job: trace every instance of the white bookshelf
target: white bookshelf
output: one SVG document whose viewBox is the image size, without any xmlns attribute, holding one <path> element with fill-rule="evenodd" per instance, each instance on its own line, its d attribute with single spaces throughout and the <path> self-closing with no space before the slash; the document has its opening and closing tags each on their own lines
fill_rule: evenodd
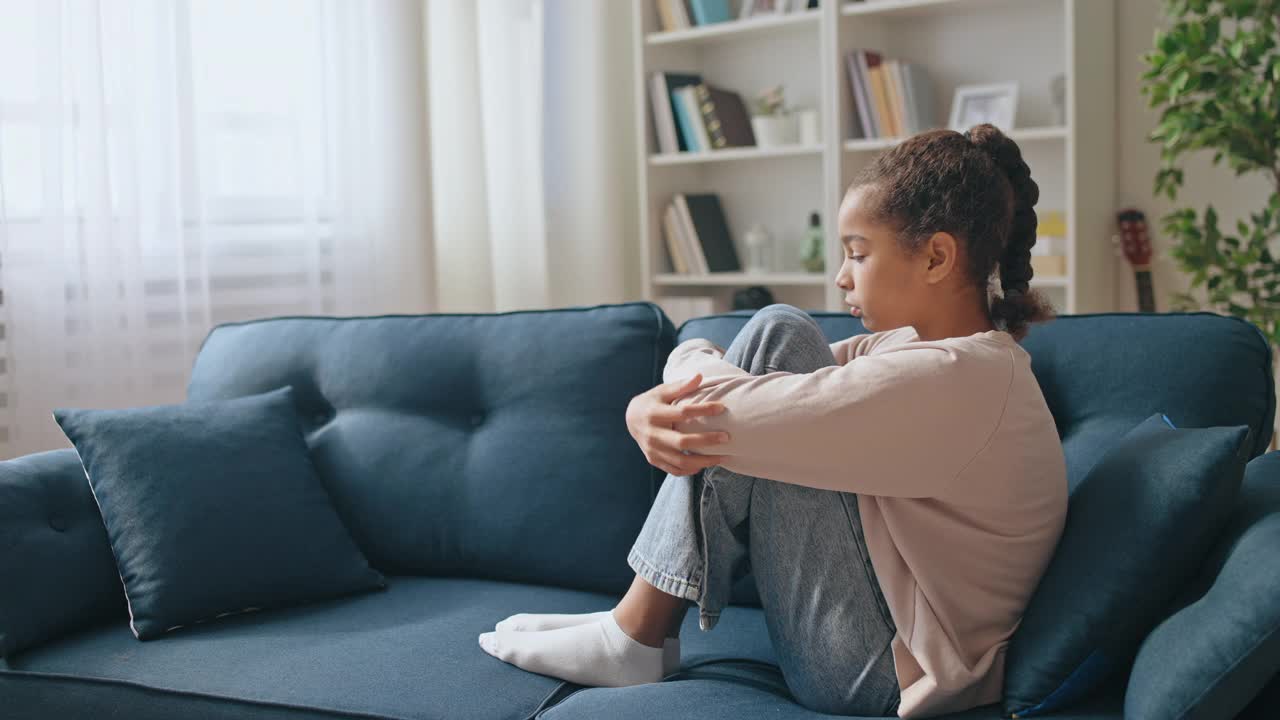
<svg viewBox="0 0 1280 720">
<path fill-rule="evenodd" d="M 867 48 L 923 66 L 930 75 L 939 124 L 945 124 L 956 86 L 1015 81 L 1019 87 L 1017 118 L 1007 133 L 1018 142 L 1042 192 L 1038 211 L 1059 210 L 1067 220 L 1066 276 L 1034 278 L 1033 283 L 1065 314 L 1112 310 L 1116 261 L 1109 242 L 1114 221 L 1115 173 L 1114 0 L 822 0 L 816 9 L 662 33 L 654 0 L 633 0 L 636 122 L 641 216 L 641 287 L 644 298 L 662 304 L 664 298 L 711 297 L 716 311 L 729 310 L 734 292 L 750 285 L 766 285 L 777 300 L 809 309 L 845 310 L 834 277 L 842 255 L 834 224 L 842 194 L 859 170 L 901 139 L 853 139 L 854 114 L 843 57 L 850 49 Z M 819 145 L 732 149 L 695 153 L 659 154 L 649 103 L 649 77 L 654 71 L 697 72 L 712 84 L 739 92 L 748 103 L 759 91 L 782 82 L 788 104 L 818 109 L 821 137 Z M 666 250 L 661 216 L 673 193 L 719 193 L 741 260 L 747 262 L 744 234 L 758 221 L 769 229 L 776 247 L 774 271 L 764 274 L 674 275 Z M 808 274 L 799 263 L 800 244 L 810 212 L 820 214 L 825 233 L 826 271 Z M 1054 73 L 1065 73 L 1066 124 L 1054 122 L 1048 82 Z M 729 1 L 736 17 L 739 0 Z"/>
</svg>

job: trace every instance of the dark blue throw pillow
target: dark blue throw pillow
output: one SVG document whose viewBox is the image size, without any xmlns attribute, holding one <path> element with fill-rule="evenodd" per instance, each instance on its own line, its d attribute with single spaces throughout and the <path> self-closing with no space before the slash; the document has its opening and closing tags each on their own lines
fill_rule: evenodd
<svg viewBox="0 0 1280 720">
<path fill-rule="evenodd" d="M 267 393 L 227 400 L 119 410 L 57 410 L 54 416 L 78 452 L 101 515 L 127 598 L 131 629 L 139 639 L 153 638 L 171 629 L 232 613 L 293 605 L 382 586 L 384 577 L 372 569 L 340 520 L 313 467 L 295 413 L 290 387 Z"/>
<path fill-rule="evenodd" d="M 1131 661 L 1144 637 L 1162 618 L 1172 599 L 1201 563 L 1236 500 L 1249 450 L 1248 426 L 1177 429 L 1159 413 L 1139 424 L 1108 450 L 1071 493 L 1064 533 L 1011 641 L 1005 667 L 1004 710 L 1011 717 L 1030 717 L 1049 713 L 1086 698 Z"/>
<path fill-rule="evenodd" d="M 1146 637 L 1136 658 L 1125 694 L 1125 717 L 1179 720 L 1239 717 L 1275 718 L 1280 701 L 1257 696 L 1251 709 L 1245 707 L 1280 671 L 1280 533 L 1280 453 L 1272 453 L 1250 461 L 1235 509 L 1196 576 L 1174 604 L 1175 611 Z"/>
</svg>

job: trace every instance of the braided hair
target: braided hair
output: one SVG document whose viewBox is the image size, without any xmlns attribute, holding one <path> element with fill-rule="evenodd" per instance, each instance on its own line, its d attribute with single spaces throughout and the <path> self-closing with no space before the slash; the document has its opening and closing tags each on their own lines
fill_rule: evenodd
<svg viewBox="0 0 1280 720">
<path fill-rule="evenodd" d="M 1033 274 L 1030 251 L 1036 240 L 1037 218 L 1034 208 L 1040 192 L 1016 143 L 991 124 L 981 124 L 962 134 L 951 130 L 937 130 L 918 134 L 884 152 L 858 175 L 849 190 L 867 186 L 874 219 L 895 228 L 899 243 L 909 255 L 915 255 L 935 232 L 948 232 L 965 247 L 967 279 L 978 289 L 994 326 L 1021 341 L 1032 323 L 1048 321 L 1055 316 L 1049 300 L 1028 286 Z M 1001 293 L 994 297 L 991 280 L 998 265 Z"/>
</svg>

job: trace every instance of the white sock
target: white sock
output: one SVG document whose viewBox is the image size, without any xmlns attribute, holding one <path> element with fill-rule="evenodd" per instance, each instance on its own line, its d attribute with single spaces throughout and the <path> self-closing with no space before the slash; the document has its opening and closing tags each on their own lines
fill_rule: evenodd
<svg viewBox="0 0 1280 720">
<path fill-rule="evenodd" d="M 596 687 L 619 687 L 657 682 L 664 676 L 664 648 L 649 647 L 628 636 L 618 625 L 611 612 L 598 621 L 541 631 L 496 631 L 479 635 L 479 644 L 487 653 L 525 670 L 566 680 L 580 685 Z"/>
<path fill-rule="evenodd" d="M 591 613 L 565 614 L 545 614 L 523 613 L 512 615 L 496 624 L 495 630 L 500 632 L 511 631 L 532 632 L 557 629 L 601 621 L 612 614 L 610 610 Z M 664 638 L 663 657 L 663 677 L 668 676 L 678 671 L 680 667 L 680 638 Z"/>
<path fill-rule="evenodd" d="M 539 631 L 556 629 L 603 620 L 612 611 L 602 611 L 591 613 L 569 614 L 543 614 L 523 613 L 513 615 L 497 623 L 495 627 L 496 631 Z"/>
</svg>

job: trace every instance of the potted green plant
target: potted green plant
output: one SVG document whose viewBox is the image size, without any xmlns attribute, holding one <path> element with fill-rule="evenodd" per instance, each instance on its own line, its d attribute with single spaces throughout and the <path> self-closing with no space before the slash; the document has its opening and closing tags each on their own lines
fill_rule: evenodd
<svg viewBox="0 0 1280 720">
<path fill-rule="evenodd" d="M 1215 166 L 1225 161 L 1237 176 L 1262 175 L 1271 189 L 1267 201 L 1232 228 L 1220 228 L 1218 213 L 1210 203 L 1201 212 L 1191 207 L 1178 207 L 1162 218 L 1162 228 L 1172 243 L 1171 254 L 1181 270 L 1190 274 L 1192 290 L 1204 288 L 1204 303 L 1189 293 L 1174 293 L 1171 303 L 1176 310 L 1208 309 L 1248 320 L 1261 329 L 1272 345 L 1274 359 L 1280 340 L 1280 265 L 1275 261 L 1280 234 L 1280 27 L 1280 0 L 1165 0 L 1164 9 L 1169 26 L 1155 33 L 1155 47 L 1143 57 L 1149 66 L 1143 76 L 1143 91 L 1152 107 L 1162 108 L 1160 119 L 1149 139 L 1161 144 L 1161 164 L 1154 181 L 1155 191 L 1175 200 L 1184 178 L 1179 162 L 1188 153 L 1211 150 Z"/>
<path fill-rule="evenodd" d="M 795 115 L 788 110 L 785 101 L 783 85 L 776 85 L 763 91 L 753 99 L 753 112 L 751 123 L 757 146 L 766 147 L 798 143 L 798 126 Z"/>
</svg>

